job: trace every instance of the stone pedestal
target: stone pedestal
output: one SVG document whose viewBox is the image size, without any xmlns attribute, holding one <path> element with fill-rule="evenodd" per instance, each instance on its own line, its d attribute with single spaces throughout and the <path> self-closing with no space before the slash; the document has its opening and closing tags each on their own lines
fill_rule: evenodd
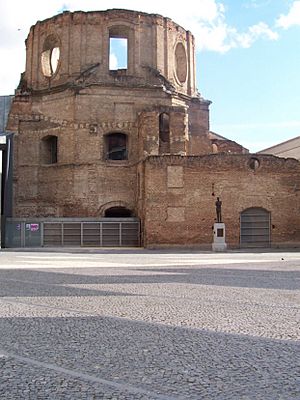
<svg viewBox="0 0 300 400">
<path fill-rule="evenodd" d="M 228 250 L 227 249 L 227 245 L 225 241 L 225 224 L 223 223 L 214 223 L 213 233 L 213 237 L 212 250 L 216 252 L 220 252 Z"/>
</svg>

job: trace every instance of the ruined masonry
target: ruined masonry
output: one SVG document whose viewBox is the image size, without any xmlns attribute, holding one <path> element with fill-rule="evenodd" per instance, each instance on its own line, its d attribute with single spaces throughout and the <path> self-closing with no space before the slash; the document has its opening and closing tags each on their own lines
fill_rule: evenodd
<svg viewBox="0 0 300 400">
<path fill-rule="evenodd" d="M 295 246 L 300 243 L 299 210 L 300 170 L 298 161 L 265 155 L 252 155 L 235 142 L 223 140 L 209 131 L 209 102 L 197 92 L 195 74 L 195 45 L 193 35 L 169 19 L 159 15 L 125 10 L 114 9 L 97 12 L 66 12 L 37 23 L 30 30 L 26 43 L 26 70 L 22 75 L 12 105 L 7 128 L 13 133 L 13 215 L 6 215 L 6 246 L 49 246 L 53 245 L 96 246 L 177 246 L 207 248 L 212 243 L 212 229 L 215 219 L 215 200 L 218 195 L 223 201 L 223 217 L 226 224 L 226 239 L 229 247 L 244 247 Z M 117 46 L 125 55 L 122 66 L 116 64 L 112 46 Z"/>
</svg>

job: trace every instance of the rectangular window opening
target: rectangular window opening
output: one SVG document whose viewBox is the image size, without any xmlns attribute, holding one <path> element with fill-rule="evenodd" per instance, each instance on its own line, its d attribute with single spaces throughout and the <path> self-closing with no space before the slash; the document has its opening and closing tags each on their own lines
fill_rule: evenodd
<svg viewBox="0 0 300 400">
<path fill-rule="evenodd" d="M 57 137 L 53 137 L 53 139 L 51 143 L 51 147 L 50 150 L 51 154 L 50 156 L 51 164 L 53 164 L 57 163 L 58 160 L 57 155 Z"/>
<path fill-rule="evenodd" d="M 128 38 L 110 37 L 109 56 L 109 70 L 113 71 L 114 70 L 127 69 L 128 67 Z"/>
</svg>

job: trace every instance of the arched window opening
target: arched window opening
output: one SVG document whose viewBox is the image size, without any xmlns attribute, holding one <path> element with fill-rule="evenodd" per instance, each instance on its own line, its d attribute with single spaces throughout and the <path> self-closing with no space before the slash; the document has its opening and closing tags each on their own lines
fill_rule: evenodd
<svg viewBox="0 0 300 400">
<path fill-rule="evenodd" d="M 109 33 L 109 70 L 112 71 L 123 70 L 127 70 L 128 66 L 128 28 L 123 26 L 115 26 L 110 28 Z"/>
<path fill-rule="evenodd" d="M 60 43 L 58 38 L 54 35 L 49 35 L 51 36 L 48 36 L 44 43 L 43 47 L 43 51 L 41 55 L 41 65 L 44 76 L 48 77 L 52 77 L 55 73 L 56 72 L 59 65 L 60 55 Z"/>
<path fill-rule="evenodd" d="M 131 210 L 121 206 L 116 206 L 110 208 L 105 211 L 105 217 L 110 218 L 127 218 L 132 217 L 132 213 Z"/>
<path fill-rule="evenodd" d="M 170 151 L 170 118 L 168 113 L 161 113 L 159 116 L 159 152 L 161 153 L 165 153 Z"/>
<path fill-rule="evenodd" d="M 127 135 L 122 133 L 113 133 L 106 136 L 106 159 L 111 160 L 127 160 L 128 156 L 127 155 Z"/>
<path fill-rule="evenodd" d="M 58 148 L 57 143 L 58 145 L 58 140 L 57 136 L 48 136 L 44 138 L 43 138 L 41 142 L 41 163 L 44 164 L 53 164 L 57 163 L 58 157 Z"/>
</svg>

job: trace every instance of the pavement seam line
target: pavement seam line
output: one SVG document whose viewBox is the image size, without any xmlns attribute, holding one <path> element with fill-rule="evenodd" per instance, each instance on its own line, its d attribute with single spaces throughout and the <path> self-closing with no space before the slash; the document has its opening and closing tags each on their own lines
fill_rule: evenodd
<svg viewBox="0 0 300 400">
<path fill-rule="evenodd" d="M 24 363 L 30 364 L 37 367 L 46 369 L 65 374 L 74 378 L 80 378 L 90 382 L 97 383 L 109 386 L 115 389 L 132 393 L 136 394 L 140 394 L 150 396 L 158 400 L 180 400 L 184 398 L 180 397 L 172 397 L 153 393 L 145 389 L 140 388 L 124 383 L 120 383 L 105 379 L 101 378 L 74 370 L 62 367 L 57 366 L 57 365 L 39 361 L 31 358 L 17 355 L 0 349 L 0 357 L 14 358 L 14 359 Z"/>
</svg>

